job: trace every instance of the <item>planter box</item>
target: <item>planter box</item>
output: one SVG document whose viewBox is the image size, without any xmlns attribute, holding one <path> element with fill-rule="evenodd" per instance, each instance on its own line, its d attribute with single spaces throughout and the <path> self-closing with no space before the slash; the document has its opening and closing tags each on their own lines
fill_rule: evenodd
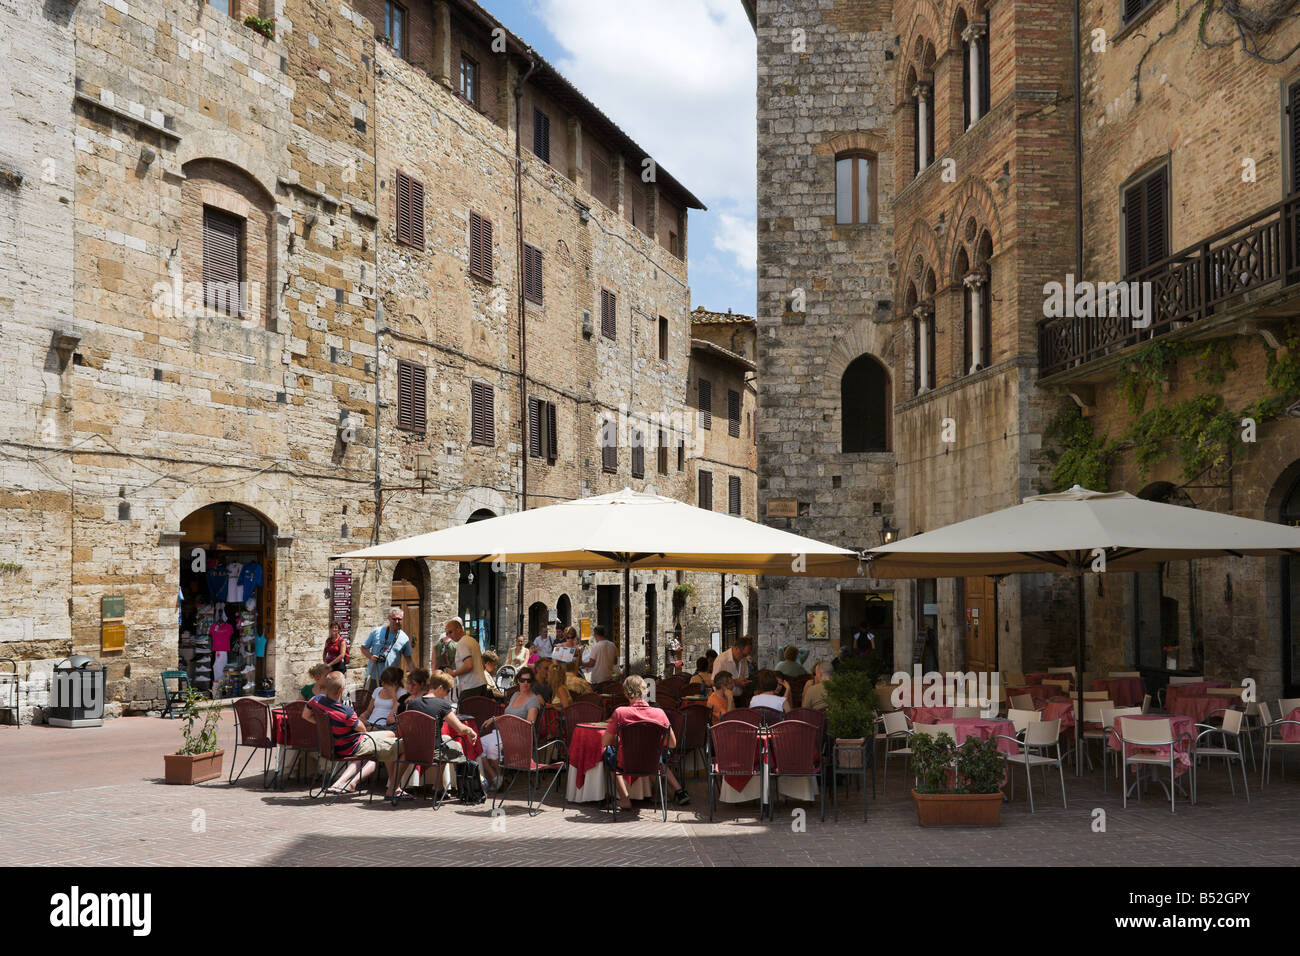
<svg viewBox="0 0 1300 956">
<path fill-rule="evenodd" d="M 223 749 L 210 753 L 193 756 L 189 755 L 171 754 L 164 755 L 165 765 L 165 782 L 171 784 L 196 784 L 220 777 L 222 773 L 222 765 Z"/>
<path fill-rule="evenodd" d="M 1000 812 L 1003 796 L 1001 792 L 990 794 L 921 794 L 913 789 L 912 793 L 917 812 L 919 825 L 935 827 L 954 826 L 998 826 L 1000 822 Z"/>
<path fill-rule="evenodd" d="M 862 769 L 864 765 L 864 754 L 865 738 L 845 739 L 837 739 L 835 743 L 835 756 L 836 766 L 840 769 Z"/>
</svg>

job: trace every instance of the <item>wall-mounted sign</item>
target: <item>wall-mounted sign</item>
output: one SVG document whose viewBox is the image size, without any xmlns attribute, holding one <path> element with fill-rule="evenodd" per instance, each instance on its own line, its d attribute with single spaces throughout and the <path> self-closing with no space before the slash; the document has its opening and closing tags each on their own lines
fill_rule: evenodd
<svg viewBox="0 0 1300 956">
<path fill-rule="evenodd" d="M 806 640 L 811 641 L 829 641 L 829 607 L 825 605 L 808 605 L 806 609 Z"/>
<path fill-rule="evenodd" d="M 125 596 L 116 595 L 114 596 L 104 596 L 101 600 L 101 619 L 106 620 L 123 619 L 125 616 Z"/>
<path fill-rule="evenodd" d="M 101 652 L 122 651 L 125 646 L 125 597 L 120 595 L 111 595 L 101 597 Z"/>
<path fill-rule="evenodd" d="M 339 623 L 341 632 L 346 636 L 351 632 L 352 584 L 353 572 L 349 569 L 336 569 L 332 575 L 331 598 L 331 621 Z"/>
<path fill-rule="evenodd" d="M 767 503 L 767 510 L 766 512 L 769 517 L 796 517 L 798 514 L 798 504 L 796 499 L 783 499 L 769 499 Z"/>
<path fill-rule="evenodd" d="M 579 635 L 581 640 L 589 640 L 591 637 L 591 618 L 584 617 L 579 620 Z"/>
</svg>

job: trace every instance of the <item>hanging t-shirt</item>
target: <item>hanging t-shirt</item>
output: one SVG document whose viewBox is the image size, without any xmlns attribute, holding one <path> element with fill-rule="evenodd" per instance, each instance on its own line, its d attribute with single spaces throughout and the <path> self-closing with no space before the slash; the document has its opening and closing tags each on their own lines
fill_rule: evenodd
<svg viewBox="0 0 1300 956">
<path fill-rule="evenodd" d="M 226 601 L 233 603 L 242 603 L 244 598 L 242 586 L 240 582 L 240 576 L 243 566 L 238 563 L 231 563 L 227 565 L 226 571 L 228 578 Z"/>
<path fill-rule="evenodd" d="M 209 632 L 213 642 L 213 652 L 229 652 L 231 644 L 231 637 L 233 633 L 233 629 L 231 625 L 227 623 L 219 623 L 212 625 Z"/>
<path fill-rule="evenodd" d="M 255 588 L 263 585 L 263 571 L 261 565 L 254 561 L 243 565 L 238 578 L 240 585 L 244 588 L 244 598 L 251 597 Z"/>
<path fill-rule="evenodd" d="M 213 602 L 218 602 L 224 599 L 227 589 L 226 571 L 223 565 L 215 563 L 208 567 L 206 574 L 209 600 Z"/>
</svg>

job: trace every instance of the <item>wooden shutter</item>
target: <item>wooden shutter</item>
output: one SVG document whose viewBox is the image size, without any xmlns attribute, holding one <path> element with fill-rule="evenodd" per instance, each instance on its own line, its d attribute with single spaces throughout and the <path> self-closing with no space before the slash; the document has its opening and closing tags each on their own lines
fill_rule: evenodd
<svg viewBox="0 0 1300 956">
<path fill-rule="evenodd" d="M 424 366 L 398 359 L 398 382 L 397 427 L 400 429 L 424 433 L 427 428 L 427 370 Z"/>
<path fill-rule="evenodd" d="M 737 476 L 728 476 L 728 495 L 729 513 L 733 515 L 741 515 L 741 479 Z"/>
<path fill-rule="evenodd" d="M 659 358 L 665 361 L 668 357 L 668 349 L 669 331 L 668 320 L 664 317 L 660 316 L 658 320 L 659 344 Z"/>
<path fill-rule="evenodd" d="M 706 429 L 711 429 L 711 381 L 700 379 L 698 383 L 698 401 L 700 426 Z"/>
<path fill-rule="evenodd" d="M 698 473 L 698 506 L 706 510 L 713 510 L 712 491 L 712 473 L 701 469 Z"/>
<path fill-rule="evenodd" d="M 740 432 L 741 398 L 740 393 L 733 390 L 728 390 L 728 433 L 730 437 L 740 437 Z"/>
<path fill-rule="evenodd" d="M 611 179 L 609 166 L 604 159 L 593 152 L 591 162 L 591 182 L 590 193 L 608 206 L 610 202 L 611 186 Z"/>
<path fill-rule="evenodd" d="M 240 217 L 209 207 L 203 207 L 203 276 L 205 307 L 229 315 L 242 315 L 242 297 L 240 288 L 243 221 Z"/>
<path fill-rule="evenodd" d="M 616 473 L 618 453 L 617 444 L 617 423 L 612 420 L 607 420 L 602 424 L 601 435 L 602 459 L 602 470 L 607 473 Z"/>
<path fill-rule="evenodd" d="M 475 212 L 470 212 L 470 270 L 472 274 L 486 281 L 493 281 L 493 242 L 491 221 Z"/>
<path fill-rule="evenodd" d="M 644 438 L 643 433 L 639 430 L 635 430 L 632 435 L 632 445 L 631 454 L 632 460 L 631 469 L 633 478 L 644 478 L 645 471 Z"/>
<path fill-rule="evenodd" d="M 550 121 L 548 115 L 537 108 L 534 108 L 533 119 L 533 150 L 536 156 L 545 162 L 550 164 Z"/>
<path fill-rule="evenodd" d="M 1167 226 L 1167 168 L 1161 168 L 1137 183 L 1130 186 L 1124 192 L 1124 214 L 1126 249 L 1125 260 L 1126 274 L 1132 275 L 1163 259 L 1169 254 Z"/>
<path fill-rule="evenodd" d="M 543 289 L 542 272 L 543 256 L 541 250 L 525 243 L 524 248 L 524 290 L 525 298 L 539 305 L 543 305 Z"/>
<path fill-rule="evenodd" d="M 550 463 L 554 463 L 558 456 L 557 427 L 557 412 L 555 403 L 547 402 L 545 406 L 546 431 L 545 456 Z"/>
<path fill-rule="evenodd" d="M 425 246 L 424 217 L 424 186 L 421 181 L 413 179 L 399 169 L 396 174 L 396 222 L 395 235 L 396 241 L 423 250 Z"/>
<path fill-rule="evenodd" d="M 527 403 L 529 426 L 529 456 L 540 458 L 543 454 L 543 423 L 541 419 L 543 414 L 543 407 L 541 401 L 535 398 L 529 398 Z"/>
<path fill-rule="evenodd" d="M 1167 170 L 1163 168 L 1146 180 L 1145 213 L 1145 225 L 1147 232 L 1146 253 L 1148 266 L 1160 261 L 1169 256 L 1169 249 L 1167 229 Z"/>
<path fill-rule="evenodd" d="M 494 389 L 485 382 L 473 381 L 471 385 L 471 443 L 490 446 L 495 444 Z"/>
<path fill-rule="evenodd" d="M 601 289 L 601 335 L 612 340 L 616 338 L 616 298 L 615 294 L 605 289 Z"/>
</svg>

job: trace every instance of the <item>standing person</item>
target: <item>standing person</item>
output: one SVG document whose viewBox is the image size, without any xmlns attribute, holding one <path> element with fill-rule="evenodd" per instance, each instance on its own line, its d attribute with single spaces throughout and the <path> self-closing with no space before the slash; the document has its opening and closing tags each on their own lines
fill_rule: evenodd
<svg viewBox="0 0 1300 956">
<path fill-rule="evenodd" d="M 340 623 L 334 620 L 330 625 L 330 635 L 326 643 L 323 656 L 324 662 L 330 669 L 341 673 L 345 673 L 350 662 L 350 641 L 343 635 Z"/>
<path fill-rule="evenodd" d="M 590 667 L 590 681 L 594 686 L 613 678 L 617 665 L 617 648 L 607 637 L 603 626 L 597 625 L 592 629 L 596 642 L 583 654 L 583 664 Z"/>
<path fill-rule="evenodd" d="M 535 651 L 540 659 L 550 659 L 555 641 L 545 628 L 542 633 L 535 638 L 533 645 Z"/>
<path fill-rule="evenodd" d="M 476 638 L 467 634 L 460 618 L 456 617 L 445 623 L 445 634 L 447 638 L 456 642 L 455 669 L 451 675 L 456 679 L 458 700 L 463 700 L 478 696 L 488 696 L 487 677 L 483 664 L 481 648 Z"/>
<path fill-rule="evenodd" d="M 507 661 L 508 665 L 516 669 L 516 671 L 527 663 L 530 653 L 525 636 L 521 634 L 516 637 L 514 644 Z"/>
<path fill-rule="evenodd" d="M 713 675 L 715 679 L 720 672 L 725 670 L 733 675 L 733 695 L 737 700 L 748 695 L 753 672 L 753 662 L 751 658 L 752 646 L 752 638 L 745 636 L 738 639 L 733 647 L 719 655 L 714 664 Z"/>
<path fill-rule="evenodd" d="M 387 624 L 373 629 L 361 646 L 362 653 L 368 662 L 365 685 L 366 689 L 373 690 L 379 685 L 379 678 L 384 669 L 398 665 L 399 659 L 402 672 L 409 672 L 412 665 L 412 647 L 410 639 L 402 629 L 403 611 L 397 607 L 391 607 Z"/>
<path fill-rule="evenodd" d="M 615 709 L 602 736 L 602 747 L 611 748 L 615 743 L 617 729 L 630 723 L 649 721 L 668 729 L 666 744 L 670 749 L 676 746 L 676 740 L 667 715 L 661 708 L 652 707 L 644 699 L 647 684 L 640 676 L 632 675 L 623 682 L 624 693 L 629 704 Z M 675 789 L 674 802 L 680 806 L 688 805 L 690 801 L 688 792 L 681 785 L 671 769 L 664 767 L 668 782 Z M 631 803 L 626 778 L 616 774 L 615 779 L 619 808 L 630 809 Z"/>
<path fill-rule="evenodd" d="M 499 658 L 495 651 L 489 649 L 482 652 L 482 657 L 485 675 L 485 684 L 490 695 L 499 698 L 504 697 L 504 690 L 498 682 L 496 673 L 499 665 Z"/>
</svg>

